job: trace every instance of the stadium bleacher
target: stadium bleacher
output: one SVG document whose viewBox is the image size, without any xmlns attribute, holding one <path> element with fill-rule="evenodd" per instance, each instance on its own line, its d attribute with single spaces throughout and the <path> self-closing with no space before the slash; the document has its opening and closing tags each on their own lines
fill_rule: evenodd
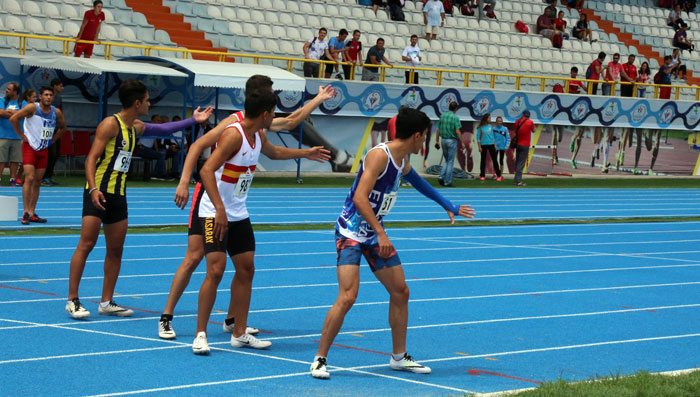
<svg viewBox="0 0 700 397">
<path fill-rule="evenodd" d="M 301 57 L 303 42 L 314 36 L 320 27 L 326 27 L 333 38 L 341 28 L 361 30 L 364 54 L 379 36 L 384 37 L 388 58 L 401 65 L 400 54 L 412 34 L 423 36 L 424 29 L 421 3 L 409 0 L 404 8 L 406 22 L 391 21 L 385 11 L 380 9 L 376 16 L 370 7 L 358 5 L 354 0 L 329 0 L 325 3 L 298 0 L 279 2 L 268 0 L 223 0 L 214 5 L 206 0 L 162 0 L 173 13 L 181 14 L 194 30 L 202 31 L 215 47 L 226 48 L 232 52 Z M 574 39 L 565 40 L 561 50 L 553 48 L 550 41 L 534 33 L 535 22 L 547 4 L 536 0 L 498 2 L 497 19 L 480 20 L 460 15 L 449 16 L 439 38 L 430 42 L 420 39 L 418 44 L 424 53 L 423 66 L 480 71 L 495 71 L 517 74 L 567 76 L 571 66 L 577 66 L 582 73 L 599 52 L 628 54 L 638 52 L 634 46 L 629 47 L 613 33 L 607 34 L 591 20 L 591 27 L 598 42 L 590 43 Z M 81 23 L 83 14 L 89 6 L 88 2 L 77 0 L 29 1 L 1 0 L 3 9 L 0 15 L 0 29 L 11 32 L 44 34 L 75 38 Z M 672 29 L 666 26 L 668 10 L 655 7 L 651 0 L 617 0 L 613 2 L 587 0 L 586 6 L 603 20 L 612 22 L 620 31 L 629 33 L 642 44 L 649 45 L 661 56 L 671 53 Z M 128 7 L 124 0 L 104 0 L 105 19 L 100 36 L 102 40 L 178 48 L 166 31 L 153 28 L 145 15 Z M 27 54 L 60 52 L 63 46 L 60 42 L 31 40 Z M 463 86 L 464 76 L 457 73 L 443 73 L 443 85 Z M 16 53 L 20 42 L 16 37 L 0 38 L 0 48 Z M 140 49 L 112 47 L 112 57 L 120 57 L 141 54 Z M 489 87 L 490 76 L 470 75 L 470 87 Z M 700 70 L 700 53 L 683 56 L 689 70 Z M 523 79 L 521 86 L 522 90 L 539 90 L 540 79 Z M 578 20 L 578 11 L 561 6 L 570 27 Z M 387 70 L 387 82 L 403 82 L 403 70 Z M 513 29 L 516 20 L 521 20 L 530 26 L 530 34 L 524 35 Z M 421 72 L 422 84 L 436 84 L 436 72 Z M 638 54 L 636 64 L 648 61 L 653 69 L 658 68 L 658 60 Z M 495 83 L 515 84 L 515 78 L 498 76 Z M 686 18 L 692 28 L 700 25 L 695 13 Z M 104 56 L 104 46 L 95 46 L 95 56 Z M 294 70 L 301 75 L 302 63 L 295 63 Z M 286 67 L 286 61 L 273 61 L 276 66 Z M 686 92 L 683 99 L 690 99 L 691 93 Z M 168 55 L 155 51 L 154 55 Z M 556 82 L 548 82 L 549 89 Z M 253 60 L 238 59 L 245 63 Z"/>
</svg>

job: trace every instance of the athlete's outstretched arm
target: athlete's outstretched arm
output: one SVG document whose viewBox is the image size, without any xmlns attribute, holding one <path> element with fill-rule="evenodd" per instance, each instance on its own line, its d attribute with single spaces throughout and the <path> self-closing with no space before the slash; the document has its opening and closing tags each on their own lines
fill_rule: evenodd
<svg viewBox="0 0 700 397">
<path fill-rule="evenodd" d="M 179 209 L 184 209 L 189 198 L 189 185 L 190 179 L 201 153 L 205 148 L 210 147 L 216 143 L 227 126 L 241 120 L 234 114 L 231 114 L 217 125 L 216 127 L 200 137 L 190 146 L 184 161 L 182 173 L 176 192 L 174 201 Z"/>
<path fill-rule="evenodd" d="M 317 146 L 307 149 L 298 149 L 279 146 L 274 145 L 268 141 L 266 135 L 263 131 L 261 138 L 263 143 L 262 145 L 261 152 L 271 159 L 276 160 L 284 160 L 289 159 L 304 158 L 322 163 L 330 159 L 330 151 L 323 148 L 323 146 Z"/>
<path fill-rule="evenodd" d="M 228 225 L 228 221 L 226 213 L 226 209 L 221 198 L 216 181 L 215 172 L 239 149 L 242 143 L 242 135 L 235 129 L 230 129 L 223 133 L 219 141 L 217 148 L 203 166 L 200 172 L 201 179 L 212 204 L 216 209 L 214 229 L 214 234 L 221 242 L 225 235 Z"/>
<path fill-rule="evenodd" d="M 204 110 L 200 110 L 200 106 L 193 112 L 193 116 L 184 120 L 158 124 L 145 123 L 139 120 L 134 121 L 134 127 L 136 135 L 149 136 L 167 136 L 190 127 L 197 123 L 203 122 L 209 118 L 214 109 L 210 106 Z"/>
<path fill-rule="evenodd" d="M 114 117 L 109 117 L 101 122 L 96 129 L 94 141 L 87 156 L 84 164 L 86 177 L 92 203 L 99 209 L 104 210 L 102 203 L 106 202 L 104 196 L 95 183 L 96 169 L 97 160 L 104 150 L 108 142 L 121 131 Z"/>
<path fill-rule="evenodd" d="M 273 119 L 272 124 L 268 130 L 272 131 L 290 130 L 295 128 L 315 110 L 322 103 L 328 99 L 332 98 L 334 94 L 334 90 L 330 84 L 325 86 L 319 86 L 319 92 L 317 96 L 304 106 L 286 117 Z"/>
<path fill-rule="evenodd" d="M 468 205 L 462 205 L 458 206 L 454 204 L 446 198 L 435 189 L 423 178 L 412 169 L 406 160 L 407 167 L 404 170 L 404 179 L 410 183 L 417 190 L 425 196 L 431 199 L 442 206 L 447 212 L 452 224 L 454 224 L 455 220 L 454 218 L 455 214 L 468 218 L 472 218 L 475 214 L 475 210 Z"/>
</svg>

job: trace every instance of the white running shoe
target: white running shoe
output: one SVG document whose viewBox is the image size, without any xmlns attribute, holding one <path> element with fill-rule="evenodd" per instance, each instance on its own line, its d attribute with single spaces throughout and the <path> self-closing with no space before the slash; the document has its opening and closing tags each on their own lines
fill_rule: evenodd
<svg viewBox="0 0 700 397">
<path fill-rule="evenodd" d="M 202 331 L 202 332 L 197 333 L 193 343 L 192 348 L 194 354 L 203 355 L 207 355 L 210 353 L 210 349 L 208 345 L 207 340 L 206 333 Z"/>
<path fill-rule="evenodd" d="M 264 341 L 260 340 L 253 336 L 249 334 L 244 334 L 237 338 L 232 335 L 231 340 L 231 346 L 238 348 L 244 347 L 248 347 L 256 349 L 263 349 L 267 348 L 271 346 L 271 341 Z"/>
<path fill-rule="evenodd" d="M 320 379 L 329 379 L 330 375 L 326 367 L 326 357 L 320 357 L 314 361 L 311 366 L 310 369 L 312 377 Z"/>
<path fill-rule="evenodd" d="M 164 339 L 171 340 L 176 338 L 176 334 L 172 327 L 172 323 L 171 320 L 163 319 L 161 318 L 159 321 L 158 330 L 158 334 L 160 338 Z"/>
<path fill-rule="evenodd" d="M 234 324 L 228 325 L 224 322 L 222 328 L 223 328 L 223 332 L 228 333 L 233 333 L 234 328 Z M 246 329 L 246 333 L 251 335 L 255 335 L 259 333 L 259 329 L 252 327 L 247 326 Z"/>
<path fill-rule="evenodd" d="M 101 315 L 111 316 L 128 317 L 133 315 L 133 310 L 124 308 L 120 306 L 114 301 L 110 301 L 106 308 L 101 305 L 102 304 L 98 305 L 98 313 Z"/>
<path fill-rule="evenodd" d="M 78 298 L 74 298 L 73 300 L 69 301 L 66 305 L 65 309 L 72 317 L 76 319 L 80 319 L 87 318 L 90 314 L 90 312 L 84 308 L 84 307 L 80 302 Z"/>
<path fill-rule="evenodd" d="M 432 370 L 428 367 L 421 365 L 414 361 L 412 357 L 406 353 L 405 353 L 403 358 L 400 360 L 394 360 L 393 355 L 390 359 L 390 365 L 391 369 L 395 370 L 406 371 L 416 373 L 425 374 L 429 374 Z"/>
</svg>

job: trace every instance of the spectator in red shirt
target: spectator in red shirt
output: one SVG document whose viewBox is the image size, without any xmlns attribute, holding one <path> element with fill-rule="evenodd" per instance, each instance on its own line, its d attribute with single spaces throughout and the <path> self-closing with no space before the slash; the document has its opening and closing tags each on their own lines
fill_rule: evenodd
<svg viewBox="0 0 700 397">
<path fill-rule="evenodd" d="M 527 186 L 522 180 L 522 173 L 526 163 L 531 142 L 531 134 L 535 129 L 534 121 L 530 120 L 530 112 L 526 110 L 522 112 L 522 117 L 516 121 L 514 131 L 515 129 L 515 138 L 517 143 L 516 150 L 516 168 L 514 181 L 517 186 Z"/>
<path fill-rule="evenodd" d="M 105 20 L 105 16 L 102 10 L 103 4 L 101 0 L 97 0 L 93 2 L 93 9 L 85 12 L 82 24 L 78 34 L 75 40 L 82 40 L 97 41 L 101 26 L 101 22 Z M 80 43 L 76 43 L 74 49 L 76 58 L 84 54 L 86 58 L 90 58 L 93 52 L 94 44 Z"/>
<path fill-rule="evenodd" d="M 569 80 L 569 86 L 568 93 L 573 94 L 577 94 L 581 93 L 585 91 L 585 87 L 583 83 L 579 80 Z M 570 71 L 570 79 L 577 79 L 578 68 L 574 66 Z"/>
<path fill-rule="evenodd" d="M 563 38 L 568 40 L 569 39 L 569 35 L 566 31 L 567 22 L 564 19 L 564 13 L 563 11 L 559 11 L 557 18 L 554 20 L 554 24 L 557 32 L 558 31 L 562 33 Z"/>
<path fill-rule="evenodd" d="M 635 59 L 635 55 L 632 54 L 628 56 L 628 62 L 622 65 L 622 67 L 624 74 L 622 74 L 622 81 L 633 83 L 636 81 L 637 75 L 637 69 L 634 63 Z M 621 87 L 621 96 L 626 97 L 633 97 L 634 85 L 632 84 L 627 85 L 623 84 Z"/>
<path fill-rule="evenodd" d="M 619 61 L 620 57 L 620 53 L 616 53 L 613 55 L 613 59 L 605 68 L 605 80 L 611 82 L 619 81 L 619 80 L 628 78 L 625 73 L 623 69 L 622 65 Z M 604 83 L 602 89 L 604 96 L 609 96 L 612 92 L 612 84 Z"/>
<path fill-rule="evenodd" d="M 362 65 L 362 44 L 359 40 L 362 33 L 358 30 L 353 31 L 352 39 L 346 43 L 346 48 L 348 49 L 343 55 L 343 61 L 354 64 L 356 68 Z M 350 79 L 351 65 L 342 65 L 346 81 Z"/>
<path fill-rule="evenodd" d="M 590 71 L 590 76 L 587 76 L 587 79 L 594 80 L 600 80 L 601 78 L 602 66 L 606 56 L 605 52 L 600 51 L 598 58 L 591 63 L 589 67 Z M 596 95 L 597 91 L 598 83 L 588 83 L 592 85 L 591 91 L 590 91 L 592 95 Z"/>
</svg>

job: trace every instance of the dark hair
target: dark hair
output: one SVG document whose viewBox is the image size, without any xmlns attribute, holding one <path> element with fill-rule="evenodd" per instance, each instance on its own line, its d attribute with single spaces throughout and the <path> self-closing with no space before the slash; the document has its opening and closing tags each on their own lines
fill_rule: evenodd
<svg viewBox="0 0 700 397">
<path fill-rule="evenodd" d="M 414 35 L 411 35 L 410 39 L 411 37 L 411 39 L 419 37 L 415 34 L 412 34 Z"/>
<path fill-rule="evenodd" d="M 325 27 L 321 27 L 319 30 L 319 34 L 322 30 L 323 31 L 327 32 L 327 29 Z"/>
<path fill-rule="evenodd" d="M 649 73 L 650 71 L 649 65 L 648 62 L 643 62 L 640 66 L 639 72 L 641 73 L 644 69 L 645 64 L 646 66 L 646 72 Z"/>
<path fill-rule="evenodd" d="M 353 35 L 356 33 L 361 33 L 360 30 L 356 29 L 353 31 Z"/>
<path fill-rule="evenodd" d="M 97 6 L 98 4 L 102 4 L 104 3 L 100 0 L 95 0 L 93 3 L 93 8 Z"/>
<path fill-rule="evenodd" d="M 669 60 L 673 59 L 672 58 L 670 55 L 666 55 L 664 58 L 664 61 Z"/>
<path fill-rule="evenodd" d="M 16 82 L 11 82 L 7 85 L 13 87 L 11 88 L 15 93 L 19 94 L 19 90 L 20 88 L 18 83 Z"/>
<path fill-rule="evenodd" d="M 147 87 L 142 81 L 134 79 L 129 79 L 122 82 L 119 88 L 119 98 L 123 108 L 125 109 L 129 108 L 135 104 L 136 100 L 143 101 L 147 95 L 148 91 Z"/>
<path fill-rule="evenodd" d="M 40 95 L 44 93 L 46 91 L 50 91 L 53 95 L 54 91 L 52 87 L 44 86 L 42 86 L 39 91 L 39 93 Z"/>
<path fill-rule="evenodd" d="M 629 57 L 636 58 L 636 55 L 634 54 L 629 54 L 628 57 L 629 59 Z"/>
<path fill-rule="evenodd" d="M 348 31 L 346 29 L 342 28 L 341 30 L 340 28 L 339 35 L 348 35 Z"/>
<path fill-rule="evenodd" d="M 490 113 L 485 113 L 480 120 L 477 128 L 479 128 L 487 124 L 490 117 Z"/>
<path fill-rule="evenodd" d="M 618 53 L 614 53 L 613 56 L 613 58 L 616 57 L 620 58 L 620 54 Z"/>
<path fill-rule="evenodd" d="M 380 37 L 380 38 L 377 39 L 376 43 L 379 43 L 380 41 L 382 42 L 386 41 L 384 39 Z"/>
<path fill-rule="evenodd" d="M 26 101 L 28 102 L 29 97 L 31 97 L 35 92 L 35 90 L 33 89 L 27 89 L 21 94 L 20 99 L 20 105 L 22 101 Z"/>
<path fill-rule="evenodd" d="M 50 84 L 53 88 L 53 86 L 62 85 L 63 83 L 59 78 L 55 78 L 51 80 Z"/>
<path fill-rule="evenodd" d="M 262 89 L 270 89 L 273 85 L 273 81 L 268 76 L 256 74 L 250 77 L 246 82 L 246 86 L 245 88 L 246 92 L 251 92 L 255 90 Z"/>
<path fill-rule="evenodd" d="M 244 107 L 246 118 L 256 118 L 263 114 L 266 111 L 274 110 L 277 103 L 275 94 L 265 89 L 258 89 L 251 92 L 247 93 Z"/>
<path fill-rule="evenodd" d="M 602 51 L 598 54 L 598 59 L 604 59 L 606 57 L 606 53 Z"/>
<path fill-rule="evenodd" d="M 430 127 L 431 123 L 427 115 L 422 111 L 408 107 L 400 109 L 396 121 L 396 139 L 408 139 L 417 132 L 422 134 Z"/>
<path fill-rule="evenodd" d="M 575 66 L 571 68 L 571 72 L 575 72 L 578 73 L 578 68 Z"/>
<path fill-rule="evenodd" d="M 452 102 L 451 101 L 448 107 L 450 111 L 455 112 L 458 108 L 459 106 L 457 102 L 455 101 Z"/>
<path fill-rule="evenodd" d="M 587 21 L 587 14 L 583 13 L 580 14 L 580 19 L 584 17 L 585 17 L 586 23 Z"/>
</svg>

